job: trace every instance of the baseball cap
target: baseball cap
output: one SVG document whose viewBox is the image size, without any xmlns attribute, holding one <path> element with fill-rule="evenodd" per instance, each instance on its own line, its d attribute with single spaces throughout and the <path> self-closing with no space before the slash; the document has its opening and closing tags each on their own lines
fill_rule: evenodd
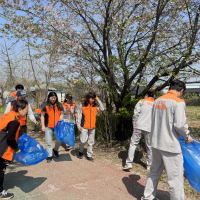
<svg viewBox="0 0 200 200">
<path fill-rule="evenodd" d="M 27 95 L 25 91 L 24 90 L 20 90 L 16 92 L 18 93 L 16 95 L 21 97 L 24 98 L 22 97 L 27 97 Z"/>
<path fill-rule="evenodd" d="M 71 94 L 67 93 L 69 94 L 66 94 L 66 99 L 72 99 L 73 98 Z"/>
</svg>

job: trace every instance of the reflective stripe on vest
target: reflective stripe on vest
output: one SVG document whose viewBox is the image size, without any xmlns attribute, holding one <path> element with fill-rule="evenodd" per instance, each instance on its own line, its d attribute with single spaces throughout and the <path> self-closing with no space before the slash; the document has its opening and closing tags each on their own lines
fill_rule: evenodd
<svg viewBox="0 0 200 200">
<path fill-rule="evenodd" d="M 74 109 L 76 106 L 76 104 L 71 103 L 70 106 L 70 108 L 67 103 L 64 103 L 63 106 L 63 108 L 67 110 L 67 115 L 71 115 L 72 114 L 71 110 L 73 106 Z"/>
<path fill-rule="evenodd" d="M 17 113 L 13 111 L 11 111 L 5 114 L 0 117 L 0 130 L 2 130 L 6 128 L 9 122 L 16 120 L 18 120 Z M 3 154 L 2 158 L 9 161 L 12 161 L 14 150 L 15 149 L 12 149 L 9 145 L 7 151 Z M 20 127 L 19 127 L 16 133 L 16 135 L 15 140 L 17 141 L 18 140 Z"/>
</svg>

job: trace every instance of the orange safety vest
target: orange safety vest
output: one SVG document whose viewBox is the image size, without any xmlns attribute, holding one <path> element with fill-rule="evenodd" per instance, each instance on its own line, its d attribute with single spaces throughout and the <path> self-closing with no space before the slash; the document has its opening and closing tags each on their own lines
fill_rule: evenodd
<svg viewBox="0 0 200 200">
<path fill-rule="evenodd" d="M 60 111 L 57 106 L 56 104 L 54 109 L 52 105 L 51 105 L 50 109 L 48 105 L 46 105 L 45 121 L 45 125 L 46 127 L 55 128 L 56 123 L 57 123 L 60 118 L 61 110 Z"/>
<path fill-rule="evenodd" d="M 96 103 L 91 105 L 89 103 L 87 106 L 83 104 L 81 105 L 82 107 L 82 116 L 81 127 L 85 128 L 86 129 L 92 129 L 96 128 L 96 117 L 98 109 L 98 105 Z"/>
<path fill-rule="evenodd" d="M 1 131 L 5 131 L 4 129 L 6 128 L 9 122 L 16 120 L 18 120 L 18 117 L 16 112 L 12 111 L 9 112 L 5 114 L 0 117 L 0 129 Z M 14 150 L 15 149 L 12 149 L 9 145 L 8 148 L 4 154 L 3 154 L 2 158 L 9 161 L 12 161 Z M 15 138 L 16 142 L 17 142 L 19 135 L 19 133 L 20 127 L 19 127 L 16 133 L 16 137 Z"/>
<path fill-rule="evenodd" d="M 17 97 L 16 93 L 17 95 L 17 91 L 10 93 L 9 97 L 10 95 L 13 99 L 13 97 Z"/>
<path fill-rule="evenodd" d="M 71 111 L 72 107 L 75 108 L 76 106 L 76 104 L 72 103 L 71 103 L 69 108 L 68 103 L 64 103 L 63 106 L 64 109 L 67 109 L 67 115 L 71 115 L 72 114 Z"/>
<path fill-rule="evenodd" d="M 19 120 L 20 124 L 20 126 L 22 126 L 26 125 L 27 117 L 26 116 L 24 117 L 22 119 L 22 116 Z M 11 107 L 10 111 L 14 110 L 13 109 L 13 106 L 14 104 L 17 100 L 11 102 Z"/>
<path fill-rule="evenodd" d="M 35 113 L 41 114 L 41 108 L 36 110 L 33 112 Z"/>
</svg>

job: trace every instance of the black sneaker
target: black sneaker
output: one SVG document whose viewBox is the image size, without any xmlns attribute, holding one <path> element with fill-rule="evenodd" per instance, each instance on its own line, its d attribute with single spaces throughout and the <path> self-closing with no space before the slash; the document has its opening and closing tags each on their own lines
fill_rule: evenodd
<svg viewBox="0 0 200 200">
<path fill-rule="evenodd" d="M 94 159 L 91 157 L 87 157 L 89 156 L 85 157 L 88 159 L 86 160 L 90 160 L 88 161 L 94 162 Z"/>
<path fill-rule="evenodd" d="M 81 159 L 83 158 L 83 153 L 79 152 L 78 158 Z"/>
<path fill-rule="evenodd" d="M 10 199 L 14 197 L 14 194 L 12 193 L 6 193 L 8 192 L 4 190 L 4 192 L 3 190 L 0 194 L 0 199 L 2 199 L 6 200 Z"/>
<path fill-rule="evenodd" d="M 49 163 L 52 161 L 52 157 L 47 157 L 46 159 L 48 164 Z"/>
<path fill-rule="evenodd" d="M 53 153 L 55 158 L 58 158 L 59 156 L 58 151 L 55 151 L 53 148 Z"/>
</svg>

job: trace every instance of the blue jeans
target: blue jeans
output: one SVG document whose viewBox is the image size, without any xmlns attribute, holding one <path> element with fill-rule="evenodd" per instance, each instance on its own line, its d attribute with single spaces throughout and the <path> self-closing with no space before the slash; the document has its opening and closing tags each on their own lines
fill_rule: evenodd
<svg viewBox="0 0 200 200">
<path fill-rule="evenodd" d="M 48 158 L 49 157 L 52 157 L 52 142 L 54 131 L 55 131 L 54 128 L 52 128 L 46 127 L 45 133 L 45 137 L 46 149 L 49 154 Z M 54 149 L 55 151 L 59 151 L 58 150 L 61 144 L 61 142 L 57 140 L 56 141 Z"/>
</svg>

